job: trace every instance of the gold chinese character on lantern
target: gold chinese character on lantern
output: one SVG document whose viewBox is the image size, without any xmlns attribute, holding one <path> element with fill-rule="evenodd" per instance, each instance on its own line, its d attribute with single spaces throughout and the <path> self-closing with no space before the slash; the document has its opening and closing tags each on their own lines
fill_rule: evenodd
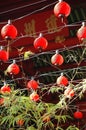
<svg viewBox="0 0 86 130">
<path fill-rule="evenodd" d="M 53 15 L 51 15 L 48 19 L 47 18 L 45 22 L 48 29 L 48 32 L 54 32 L 52 31 L 56 32 L 60 31 L 57 26 L 57 18 Z"/>
<path fill-rule="evenodd" d="M 27 35 L 36 36 L 35 25 L 35 20 L 32 19 L 30 22 L 24 24 L 25 29 L 24 30 L 25 34 Z"/>
</svg>

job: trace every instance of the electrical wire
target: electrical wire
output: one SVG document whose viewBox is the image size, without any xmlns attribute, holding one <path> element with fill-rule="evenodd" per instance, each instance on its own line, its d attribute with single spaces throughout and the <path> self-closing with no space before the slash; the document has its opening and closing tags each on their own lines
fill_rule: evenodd
<svg viewBox="0 0 86 130">
<path fill-rule="evenodd" d="M 29 55 L 29 58 L 25 59 L 24 58 L 23 54 L 21 57 L 12 58 L 10 59 L 6 62 L 4 63 L 12 63 L 14 59 L 15 61 L 16 59 L 16 63 L 21 61 L 21 62 L 35 58 L 42 55 L 49 54 L 55 54 L 58 49 L 59 54 L 60 53 L 63 52 L 67 50 L 68 50 L 79 47 L 85 47 L 86 45 L 84 44 L 78 44 L 76 45 L 67 47 L 67 48 L 56 49 L 54 50 L 47 51 L 34 54 L 33 53 L 30 57 Z"/>
<path fill-rule="evenodd" d="M 59 77 L 62 72 L 64 73 L 64 74 L 72 71 L 73 70 L 77 70 L 78 68 L 79 72 L 81 70 L 86 70 L 86 66 L 82 66 L 84 67 L 72 68 L 64 70 L 57 71 L 53 72 L 46 72 L 42 74 L 38 74 L 35 78 L 35 76 L 33 76 L 35 80 L 36 77 L 36 79 L 41 77 L 48 76 L 52 76 Z M 15 81 L 17 81 L 25 79 L 26 81 L 31 80 L 31 78 L 21 77 L 17 77 L 19 78 L 15 78 L 8 80 L 6 80 L 6 83 L 9 84 Z M 74 81 L 70 81 L 68 82 L 78 83 L 82 80 L 80 79 L 81 80 L 74 80 L 76 81 L 72 80 Z M 1 83 L 0 85 L 2 85 Z M 86 72 L 85 71 L 85 73 L 86 73 Z"/>
<path fill-rule="evenodd" d="M 42 0 L 40 1 L 39 1 L 29 4 L 19 7 L 11 9 L 6 11 L 0 12 L 0 15 L 14 11 L 16 11 L 20 9 L 22 9 L 28 7 L 33 6 L 37 4 L 42 4 L 40 3 L 44 2 L 48 0 Z"/>
<path fill-rule="evenodd" d="M 24 18 L 31 15 L 40 11 L 42 11 L 47 8 L 55 4 L 57 2 L 53 2 L 53 3 L 46 5 L 46 6 L 33 11 L 32 12 L 22 16 L 12 20 L 12 22 L 15 22 L 16 21 Z M 7 22 L 0 22 L 0 24 L 7 24 Z M 21 6 L 20 8 L 22 8 Z M 3 11 L 2 13 L 4 13 Z M 45 1 L 46 0 L 44 0 L 44 1 Z M 34 2 L 34 4 L 35 4 L 35 3 Z M 31 4 L 31 6 L 32 6 L 32 5 Z M 11 11 L 11 10 L 10 9 L 10 11 Z"/>
<path fill-rule="evenodd" d="M 46 5 L 46 6 L 39 9 L 35 10 L 34 11 L 23 16 L 13 20 L 14 21 L 16 21 L 24 18 L 25 17 L 29 16 L 40 11 L 42 11 L 47 8 L 51 6 L 57 2 L 53 2 L 53 3 Z"/>
<path fill-rule="evenodd" d="M 38 34 L 43 33 L 43 37 L 44 36 L 48 34 L 53 34 L 57 32 L 58 31 L 60 31 L 64 28 L 69 27 L 73 27 L 80 26 L 82 24 L 77 24 L 79 25 L 75 24 L 72 25 L 70 24 L 66 25 L 63 25 L 56 28 L 51 29 L 51 32 L 48 32 L 48 30 L 45 30 L 39 31 L 35 33 L 34 32 L 32 36 L 32 34 L 27 35 L 23 35 L 23 34 L 20 36 L 16 37 L 10 45 L 23 38 L 35 38 L 38 37 L 34 35 L 40 35 Z M 0 40 L 1 43 L 7 41 L 5 40 Z M 53 32 L 53 30 L 54 30 L 54 31 Z M 5 47 L 6 47 L 6 46 L 5 45 Z"/>
</svg>

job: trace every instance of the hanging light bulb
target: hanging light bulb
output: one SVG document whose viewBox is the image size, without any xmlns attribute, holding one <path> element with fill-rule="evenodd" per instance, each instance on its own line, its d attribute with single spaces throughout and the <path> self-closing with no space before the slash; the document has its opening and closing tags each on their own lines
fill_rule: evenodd
<svg viewBox="0 0 86 130">
<path fill-rule="evenodd" d="M 54 54 L 51 58 L 51 63 L 55 65 L 62 65 L 64 61 L 64 59 L 62 55 L 58 53 L 58 49 L 56 52 L 56 54 Z"/>
<path fill-rule="evenodd" d="M 66 17 L 70 15 L 71 9 L 70 5 L 62 0 L 58 0 L 60 1 L 54 6 L 54 13 L 56 17 L 64 16 L 63 17 L 65 16 Z"/>
<path fill-rule="evenodd" d="M 9 57 L 9 53 L 5 50 L 4 49 L 1 45 L 0 50 L 0 60 L 2 60 L 4 62 L 8 61 Z"/>
<path fill-rule="evenodd" d="M 8 40 L 9 38 L 9 40 L 17 38 L 16 37 L 18 32 L 17 31 L 16 27 L 12 24 L 10 20 L 8 20 L 8 24 L 6 24 L 6 25 L 2 27 L 1 32 L 2 39 L 3 38 Z"/>
<path fill-rule="evenodd" d="M 16 75 L 20 72 L 20 68 L 19 67 L 16 63 L 14 59 L 13 62 L 13 63 L 9 65 L 7 69 L 7 73 L 8 73 Z"/>
<path fill-rule="evenodd" d="M 78 28 L 77 35 L 78 39 L 82 41 L 83 40 L 86 38 L 86 23 L 84 22 L 82 22 L 82 26 L 81 26 L 79 30 Z"/>
<path fill-rule="evenodd" d="M 46 49 L 48 45 L 48 41 L 43 37 L 42 33 L 40 33 L 39 37 L 38 37 L 34 40 L 34 44 L 33 44 L 35 48 L 41 50 L 39 49 L 45 50 Z"/>
</svg>

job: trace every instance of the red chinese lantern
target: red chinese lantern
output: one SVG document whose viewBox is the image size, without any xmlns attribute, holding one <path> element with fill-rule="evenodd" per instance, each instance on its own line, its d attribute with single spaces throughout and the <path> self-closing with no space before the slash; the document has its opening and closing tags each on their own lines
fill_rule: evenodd
<svg viewBox="0 0 86 130">
<path fill-rule="evenodd" d="M 39 49 L 45 50 L 46 49 L 48 45 L 48 41 L 43 37 L 41 33 L 40 33 L 39 37 L 34 40 L 34 44 L 33 44 L 35 48 L 41 50 Z"/>
<path fill-rule="evenodd" d="M 36 92 L 32 92 L 34 93 L 30 94 L 30 99 L 34 101 L 38 101 L 39 100 L 39 96 Z"/>
<path fill-rule="evenodd" d="M 0 60 L 2 60 L 4 62 L 8 61 L 9 57 L 9 54 L 6 50 L 5 51 L 1 45 L 0 52 Z"/>
<path fill-rule="evenodd" d="M 38 88 L 38 84 L 37 81 L 36 81 L 32 79 L 33 80 L 30 80 L 27 84 L 27 88 L 35 90 Z"/>
<path fill-rule="evenodd" d="M 58 0 L 60 1 L 54 6 L 54 12 L 55 16 L 59 17 L 60 16 L 66 16 L 66 17 L 70 15 L 71 9 L 70 5 L 62 0 Z"/>
<path fill-rule="evenodd" d="M 7 71 L 8 73 L 16 75 L 20 72 L 20 68 L 19 67 L 15 62 L 15 60 L 13 60 L 13 63 L 8 66 Z"/>
<path fill-rule="evenodd" d="M 8 24 L 6 24 L 6 25 L 2 27 L 1 32 L 1 36 L 5 39 L 15 39 L 17 35 L 18 32 L 17 31 L 16 27 L 12 24 L 10 20 L 8 20 Z"/>
<path fill-rule="evenodd" d="M 11 89 L 9 85 L 5 83 L 4 84 L 3 88 L 2 86 L 1 89 L 1 93 L 4 94 L 9 94 L 11 91 Z"/>
<path fill-rule="evenodd" d="M 83 117 L 83 113 L 79 111 L 75 111 L 77 112 L 74 112 L 74 118 L 78 119 L 82 119 Z"/>
<path fill-rule="evenodd" d="M 58 85 L 63 86 L 67 86 L 68 85 L 68 81 L 67 76 L 66 78 L 63 74 L 63 72 L 60 77 L 58 77 L 56 82 L 57 84 Z"/>
<path fill-rule="evenodd" d="M 55 53 L 51 58 L 51 63 L 55 65 L 62 65 L 64 61 L 64 59 L 62 55 L 57 53 L 56 51 L 56 55 Z"/>
<path fill-rule="evenodd" d="M 82 41 L 83 40 L 86 38 L 86 27 L 85 22 L 83 22 L 81 28 L 77 31 L 77 35 L 78 39 Z"/>
<path fill-rule="evenodd" d="M 65 97 L 70 98 L 72 98 L 75 94 L 74 90 L 71 88 L 67 88 L 64 92 Z"/>
</svg>

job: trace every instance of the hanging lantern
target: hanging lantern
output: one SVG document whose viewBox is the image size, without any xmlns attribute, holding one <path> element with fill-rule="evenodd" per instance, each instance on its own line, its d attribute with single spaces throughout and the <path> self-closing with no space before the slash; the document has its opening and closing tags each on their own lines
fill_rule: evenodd
<svg viewBox="0 0 86 130">
<path fill-rule="evenodd" d="M 36 90 L 38 88 L 38 84 L 37 81 L 36 81 L 32 79 L 33 80 L 30 80 L 27 84 L 27 88 L 30 89 Z"/>
<path fill-rule="evenodd" d="M 8 61 L 9 57 L 9 55 L 7 51 L 3 49 L 2 45 L 0 48 L 0 60 L 2 60 L 4 62 Z"/>
<path fill-rule="evenodd" d="M 36 92 L 32 92 L 34 93 L 30 94 L 30 99 L 34 101 L 38 101 L 39 100 L 39 96 Z"/>
<path fill-rule="evenodd" d="M 70 98 L 72 98 L 75 94 L 74 90 L 71 88 L 67 88 L 64 92 L 65 97 Z"/>
<path fill-rule="evenodd" d="M 8 20 L 8 24 L 6 24 L 6 25 L 2 27 L 1 32 L 1 34 L 2 38 L 7 39 L 11 39 L 9 40 L 14 39 L 15 39 L 17 35 L 18 32 L 17 31 L 16 27 L 12 24 L 10 20 Z"/>
<path fill-rule="evenodd" d="M 83 40 L 86 38 L 86 26 L 85 22 L 83 22 L 81 28 L 77 31 L 77 35 L 78 39 L 82 41 Z"/>
<path fill-rule="evenodd" d="M 83 113 L 79 111 L 75 111 L 77 112 L 74 112 L 74 118 L 78 119 L 82 119 L 83 117 Z"/>
<path fill-rule="evenodd" d="M 58 0 L 60 1 L 54 6 L 54 13 L 56 17 L 64 16 L 63 17 L 65 16 L 66 17 L 70 15 L 71 9 L 70 5 L 62 0 Z"/>
<path fill-rule="evenodd" d="M 61 76 L 57 78 L 57 82 L 56 80 L 57 85 L 63 86 L 67 86 L 68 85 L 68 81 L 67 77 L 64 76 L 62 72 L 61 75 Z"/>
<path fill-rule="evenodd" d="M 7 71 L 8 73 L 16 75 L 20 72 L 20 69 L 18 65 L 16 63 L 14 59 L 13 62 L 13 63 L 8 66 Z"/>
<path fill-rule="evenodd" d="M 48 45 L 48 41 L 43 37 L 41 33 L 40 33 L 39 37 L 34 40 L 34 44 L 33 44 L 35 48 L 41 50 L 39 49 L 45 50 L 46 49 Z"/>
<path fill-rule="evenodd" d="M 62 65 L 64 61 L 63 57 L 60 53 L 59 55 L 57 51 L 56 50 L 56 54 L 54 54 L 51 58 L 51 63 L 55 65 Z"/>
<path fill-rule="evenodd" d="M 11 91 L 11 89 L 9 85 L 5 83 L 4 82 L 4 86 L 2 86 L 0 91 L 1 91 L 2 94 L 9 94 Z"/>
</svg>

